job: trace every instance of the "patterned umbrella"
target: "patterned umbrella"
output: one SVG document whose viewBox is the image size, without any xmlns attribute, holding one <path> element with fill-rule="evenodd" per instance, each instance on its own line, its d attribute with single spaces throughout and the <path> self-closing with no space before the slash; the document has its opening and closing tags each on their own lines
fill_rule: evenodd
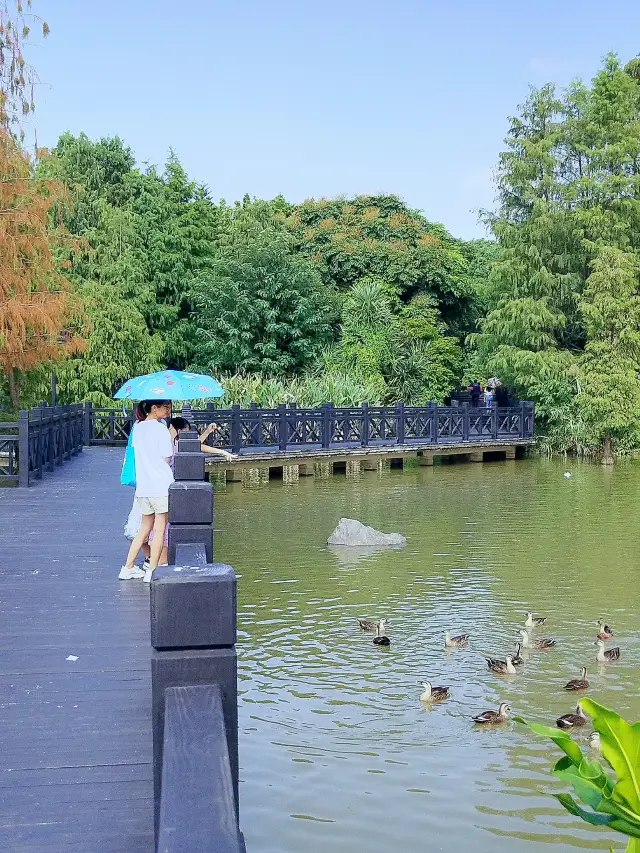
<svg viewBox="0 0 640 853">
<path fill-rule="evenodd" d="M 177 400 L 183 401 L 197 399 L 219 397 L 224 394 L 224 389 L 217 380 L 208 376 L 184 371 L 167 370 L 133 378 L 127 381 L 114 396 L 115 399 L 150 400 L 156 399 Z"/>
</svg>

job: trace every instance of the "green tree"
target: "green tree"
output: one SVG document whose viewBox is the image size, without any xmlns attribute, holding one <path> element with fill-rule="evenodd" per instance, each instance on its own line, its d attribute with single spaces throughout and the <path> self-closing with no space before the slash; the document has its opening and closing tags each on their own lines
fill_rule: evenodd
<svg viewBox="0 0 640 853">
<path fill-rule="evenodd" d="M 280 375 L 296 373 L 311 365 L 331 336 L 333 297 L 322 281 L 314 265 L 294 250 L 292 238 L 280 227 L 262 224 L 252 217 L 239 215 L 233 218 L 219 246 L 219 256 L 194 284 L 193 296 L 196 309 L 195 320 L 198 332 L 195 363 L 205 369 L 234 370 Z"/>
<path fill-rule="evenodd" d="M 579 374 L 580 391 L 575 399 L 585 425 L 587 443 L 597 448 L 603 447 L 602 462 L 608 464 L 612 462 L 615 443 L 621 442 L 628 447 L 636 447 L 640 441 L 640 382 L 638 376 L 640 365 L 640 330 L 639 261 L 637 255 L 609 246 L 601 246 L 592 264 L 592 270 L 580 301 L 580 307 L 587 327 L 588 341 L 579 363 Z"/>
<path fill-rule="evenodd" d="M 463 253 L 461 241 L 455 240 L 442 225 L 430 222 L 419 212 L 411 209 L 395 195 L 357 196 L 352 199 L 310 200 L 295 206 L 287 216 L 284 210 L 281 215 L 293 235 L 301 252 L 314 261 L 327 285 L 345 293 L 358 281 L 369 278 L 383 280 L 396 292 L 402 301 L 409 301 L 415 294 L 424 293 L 435 298 L 444 320 L 454 333 L 463 335 L 474 327 L 476 297 L 468 275 L 468 263 Z"/>
</svg>

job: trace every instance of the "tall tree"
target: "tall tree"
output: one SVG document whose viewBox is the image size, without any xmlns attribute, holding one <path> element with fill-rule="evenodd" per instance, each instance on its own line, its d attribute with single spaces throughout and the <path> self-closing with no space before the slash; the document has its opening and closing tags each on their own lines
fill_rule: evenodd
<svg viewBox="0 0 640 853">
<path fill-rule="evenodd" d="M 576 402 L 585 425 L 585 444 L 602 450 L 602 462 L 608 465 L 612 462 L 616 443 L 621 443 L 628 448 L 636 448 L 640 442 L 640 383 L 637 376 L 640 366 L 640 298 L 638 294 L 640 282 L 640 264 L 636 254 L 605 245 L 599 247 L 580 302 L 588 333 L 588 341 L 579 363 L 579 376 L 580 388 Z"/>
<path fill-rule="evenodd" d="M 65 353 L 80 349 L 83 342 L 69 321 L 73 313 L 71 284 L 61 273 L 58 261 L 52 250 L 52 242 L 63 237 L 61 230 L 51 231 L 49 221 L 49 211 L 62 189 L 53 182 L 44 182 L 33 179 L 29 159 L 6 129 L 0 129 L 0 261 L 0 363 L 8 376 L 12 405 L 19 406 L 21 373 L 46 361 L 58 359 Z"/>
</svg>

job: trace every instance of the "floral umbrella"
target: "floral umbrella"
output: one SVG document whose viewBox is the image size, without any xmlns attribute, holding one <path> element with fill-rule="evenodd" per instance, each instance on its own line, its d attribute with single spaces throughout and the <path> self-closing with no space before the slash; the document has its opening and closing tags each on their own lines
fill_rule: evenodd
<svg viewBox="0 0 640 853">
<path fill-rule="evenodd" d="M 221 397 L 224 393 L 224 389 L 217 380 L 209 376 L 185 371 L 167 370 L 141 376 L 128 380 L 113 397 L 117 399 L 146 400 L 188 400 Z"/>
</svg>

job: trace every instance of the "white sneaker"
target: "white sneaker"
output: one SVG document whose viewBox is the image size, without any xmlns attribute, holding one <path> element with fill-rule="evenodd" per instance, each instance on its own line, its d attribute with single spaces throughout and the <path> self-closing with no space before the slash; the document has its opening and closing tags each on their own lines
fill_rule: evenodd
<svg viewBox="0 0 640 853">
<path fill-rule="evenodd" d="M 118 578 L 120 580 L 127 580 L 144 578 L 145 572 L 136 566 L 130 568 L 125 565 L 121 569 Z"/>
<path fill-rule="evenodd" d="M 150 558 L 145 558 L 144 562 L 142 567 L 145 572 L 149 570 L 150 566 Z"/>
<path fill-rule="evenodd" d="M 150 583 L 152 579 L 153 572 L 151 569 L 147 569 L 144 573 L 143 582 L 146 583 Z"/>
</svg>

